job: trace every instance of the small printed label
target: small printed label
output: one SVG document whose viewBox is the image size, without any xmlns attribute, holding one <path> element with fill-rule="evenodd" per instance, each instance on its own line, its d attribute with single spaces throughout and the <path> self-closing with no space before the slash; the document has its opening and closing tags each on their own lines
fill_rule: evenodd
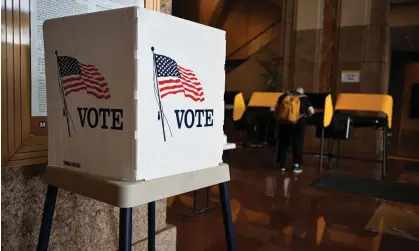
<svg viewBox="0 0 419 251">
<path fill-rule="evenodd" d="M 39 124 L 39 128 L 45 128 L 46 126 L 46 122 L 44 121 L 40 121 Z"/>
<path fill-rule="evenodd" d="M 71 161 L 66 161 L 64 160 L 63 162 L 64 166 L 67 166 L 79 168 L 81 167 L 80 163 Z"/>
</svg>

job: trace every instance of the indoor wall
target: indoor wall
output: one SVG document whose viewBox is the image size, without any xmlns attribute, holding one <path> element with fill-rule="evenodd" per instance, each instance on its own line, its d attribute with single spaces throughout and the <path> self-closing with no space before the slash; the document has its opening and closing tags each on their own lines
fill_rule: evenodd
<svg viewBox="0 0 419 251">
<path fill-rule="evenodd" d="M 281 11 L 280 1 L 265 0 L 251 1 L 202 0 L 191 1 L 173 0 L 173 15 L 196 22 L 222 29 L 226 31 L 227 54 L 227 60 L 236 59 L 250 59 L 227 74 L 226 79 L 226 90 L 238 90 L 242 91 L 247 99 L 254 91 L 263 91 L 267 87 L 266 82 L 261 76 L 265 71 L 264 69 L 256 59 L 256 56 L 263 57 L 270 57 L 281 56 L 280 47 L 281 24 L 280 22 L 282 14 Z M 271 52 L 259 52 L 260 48 L 267 46 L 275 51 Z"/>
<path fill-rule="evenodd" d="M 393 5 L 391 9 L 391 13 L 389 21 L 391 28 L 392 50 L 393 48 L 392 58 L 390 84 L 390 93 L 393 97 L 394 103 L 393 112 L 394 116 L 394 125 L 390 140 L 391 155 L 413 158 L 419 158 L 419 149 L 416 145 L 419 138 L 419 119 L 409 117 L 410 110 L 411 88 L 411 84 L 419 82 L 418 70 L 419 56 L 419 2 L 415 5 Z"/>
</svg>

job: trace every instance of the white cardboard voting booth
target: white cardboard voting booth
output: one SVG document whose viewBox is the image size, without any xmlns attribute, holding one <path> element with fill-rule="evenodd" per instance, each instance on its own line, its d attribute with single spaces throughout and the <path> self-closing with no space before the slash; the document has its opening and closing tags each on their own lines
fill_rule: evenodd
<svg viewBox="0 0 419 251">
<path fill-rule="evenodd" d="M 133 7 L 48 20 L 44 24 L 44 34 L 48 112 L 49 165 L 67 168 L 75 168 L 93 174 L 119 180 L 147 180 L 216 166 L 222 162 L 223 144 L 224 93 L 225 77 L 225 32 L 158 12 Z"/>
</svg>

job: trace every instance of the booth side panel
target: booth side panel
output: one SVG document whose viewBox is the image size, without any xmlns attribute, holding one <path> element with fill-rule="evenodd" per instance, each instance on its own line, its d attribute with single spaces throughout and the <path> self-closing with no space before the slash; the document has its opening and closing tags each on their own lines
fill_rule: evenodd
<svg viewBox="0 0 419 251">
<path fill-rule="evenodd" d="M 136 8 L 121 9 L 55 19 L 47 21 L 44 28 L 48 108 L 48 120 L 50 129 L 49 140 L 49 164 L 69 168 L 77 168 L 90 173 L 121 180 L 135 180 L 134 162 L 135 158 L 135 116 L 134 87 L 136 70 L 135 65 L 135 27 L 136 23 L 135 16 Z"/>
<path fill-rule="evenodd" d="M 224 110 L 225 62 L 225 32 L 199 24 L 160 13 L 144 9 L 139 9 L 138 34 L 138 85 L 139 101 L 137 114 L 138 120 L 137 179 L 152 179 L 196 170 L 218 165 L 222 159 Z"/>
</svg>

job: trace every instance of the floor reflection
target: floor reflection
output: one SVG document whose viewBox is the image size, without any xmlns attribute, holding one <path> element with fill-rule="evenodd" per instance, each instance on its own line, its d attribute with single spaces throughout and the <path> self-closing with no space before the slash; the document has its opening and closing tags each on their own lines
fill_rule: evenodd
<svg viewBox="0 0 419 251">
<path fill-rule="evenodd" d="M 310 156 L 305 157 L 304 170 L 303 174 L 282 173 L 273 166 L 272 161 L 273 149 L 247 149 L 236 149 L 227 159 L 231 167 L 230 191 L 232 212 L 238 251 L 293 250 L 364 250 L 368 251 L 387 250 L 419 250 L 419 207 L 410 205 L 351 195 L 316 190 L 310 187 L 311 182 L 322 175 L 317 171 L 318 160 Z M 225 243 L 219 197 L 217 185 L 210 189 L 212 203 L 216 209 L 185 222 L 184 218 L 192 211 L 193 204 L 192 193 L 185 194 L 168 199 L 168 222 L 177 226 L 177 250 L 186 251 L 220 251 L 225 250 Z M 380 178 L 380 165 L 346 160 L 341 160 L 339 168 L 332 171 L 374 178 Z M 389 179 L 419 184 L 419 172 L 412 171 L 411 166 L 419 164 L 397 160 L 390 160 Z M 199 197 L 199 206 L 205 206 L 205 194 L 200 190 Z"/>
</svg>

